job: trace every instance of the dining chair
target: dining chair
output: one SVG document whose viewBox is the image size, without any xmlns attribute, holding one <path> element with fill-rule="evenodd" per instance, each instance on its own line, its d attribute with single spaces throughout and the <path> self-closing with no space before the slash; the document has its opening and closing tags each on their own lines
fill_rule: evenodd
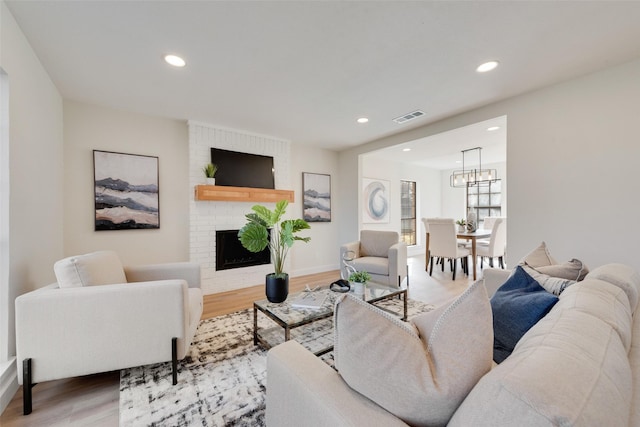
<svg viewBox="0 0 640 427">
<path fill-rule="evenodd" d="M 466 275 L 468 272 L 468 257 L 470 253 L 469 249 L 458 246 L 455 220 L 451 218 L 429 218 L 427 221 L 429 233 L 430 267 L 429 273 L 431 277 L 433 271 L 434 257 L 440 258 L 443 272 L 444 270 L 444 259 L 449 259 L 452 272 L 452 277 L 455 281 L 457 266 L 457 260 L 461 259 L 461 266 Z"/>
<path fill-rule="evenodd" d="M 425 229 L 425 271 L 428 271 L 428 267 L 430 262 L 430 236 L 428 223 L 428 219 L 424 216 L 422 219 Z"/>
<path fill-rule="evenodd" d="M 488 216 L 486 217 L 485 218 L 484 216 L 482 229 L 488 230 L 492 230 L 494 224 L 496 220 L 497 219 L 501 217 L 489 216 Z"/>
<path fill-rule="evenodd" d="M 502 219 L 506 221 L 506 217 L 490 216 L 488 216 L 483 218 L 483 224 L 481 228 L 485 230 L 493 230 L 493 226 L 496 220 L 498 219 Z M 488 246 L 490 243 L 490 239 L 481 239 L 477 240 L 477 246 L 483 245 Z"/>
<path fill-rule="evenodd" d="M 481 268 L 483 268 L 483 262 L 485 257 L 489 259 L 489 265 L 493 268 L 493 258 L 498 257 L 500 268 L 505 269 L 504 259 L 506 244 L 506 218 L 496 218 L 494 222 L 488 245 L 478 245 L 476 251 L 477 256 L 481 257 Z"/>
</svg>

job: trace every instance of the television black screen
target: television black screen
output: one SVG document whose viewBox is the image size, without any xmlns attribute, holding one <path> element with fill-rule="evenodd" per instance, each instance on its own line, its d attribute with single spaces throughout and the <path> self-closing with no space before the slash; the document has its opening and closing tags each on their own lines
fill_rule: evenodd
<svg viewBox="0 0 640 427">
<path fill-rule="evenodd" d="M 217 165 L 218 169 L 215 175 L 216 185 L 240 187 L 260 188 L 275 189 L 274 176 L 274 166 L 273 157 L 240 152 L 226 150 L 215 148 L 211 148 L 211 162 Z"/>
</svg>

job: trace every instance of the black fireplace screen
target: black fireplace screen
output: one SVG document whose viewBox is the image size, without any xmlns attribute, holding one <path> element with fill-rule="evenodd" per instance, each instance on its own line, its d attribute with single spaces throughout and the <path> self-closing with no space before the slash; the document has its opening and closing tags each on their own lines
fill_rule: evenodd
<svg viewBox="0 0 640 427">
<path fill-rule="evenodd" d="M 262 252 L 256 253 L 251 252 L 243 247 L 238 238 L 238 230 L 225 230 L 221 231 L 216 231 L 216 271 L 267 264 L 271 263 L 269 248 L 265 248 Z"/>
</svg>

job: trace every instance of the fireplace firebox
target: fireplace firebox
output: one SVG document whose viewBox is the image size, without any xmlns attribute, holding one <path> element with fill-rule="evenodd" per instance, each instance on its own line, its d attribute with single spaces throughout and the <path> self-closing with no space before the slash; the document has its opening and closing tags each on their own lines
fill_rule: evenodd
<svg viewBox="0 0 640 427">
<path fill-rule="evenodd" d="M 252 266 L 267 264 L 271 263 L 270 256 L 270 252 L 268 247 L 258 253 L 251 252 L 244 248 L 238 238 L 238 230 L 216 230 L 216 271 L 247 267 Z"/>
</svg>

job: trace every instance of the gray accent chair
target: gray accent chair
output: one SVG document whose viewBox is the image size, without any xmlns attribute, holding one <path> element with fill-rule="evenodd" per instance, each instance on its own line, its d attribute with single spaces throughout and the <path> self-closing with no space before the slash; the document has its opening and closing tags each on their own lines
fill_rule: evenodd
<svg viewBox="0 0 640 427">
<path fill-rule="evenodd" d="M 370 273 L 373 281 L 399 287 L 404 279 L 407 278 L 407 287 L 409 284 L 407 258 L 407 245 L 399 240 L 399 233 L 391 231 L 361 230 L 360 240 L 341 245 L 340 256 L 342 261 L 347 251 L 353 251 L 354 257 L 350 264 L 358 271 L 366 271 Z"/>
</svg>

